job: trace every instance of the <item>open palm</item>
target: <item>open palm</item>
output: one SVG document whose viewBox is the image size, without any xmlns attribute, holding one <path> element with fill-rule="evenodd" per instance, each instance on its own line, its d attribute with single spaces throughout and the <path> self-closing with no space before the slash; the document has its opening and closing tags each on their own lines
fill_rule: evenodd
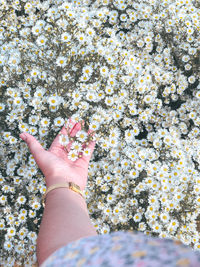
<svg viewBox="0 0 200 267">
<path fill-rule="evenodd" d="M 90 148 L 91 152 L 89 156 L 83 156 L 75 161 L 71 161 L 68 157 L 68 153 L 64 147 L 59 142 L 59 133 L 56 137 L 48 150 L 45 150 L 37 140 L 31 135 L 25 132 L 26 138 L 26 142 L 38 166 L 44 175 L 47 187 L 53 184 L 60 182 L 73 182 L 80 186 L 81 190 L 84 190 L 87 184 L 88 168 L 89 162 L 93 153 L 95 145 L 95 141 L 90 142 L 88 146 Z M 70 122 L 72 123 L 72 128 L 70 132 L 70 136 L 75 136 L 78 131 L 81 130 L 81 123 Z M 67 135 L 67 131 L 64 125 L 60 132 Z M 67 149 L 69 152 L 72 142 L 67 145 Z M 88 133 L 89 134 L 93 131 L 89 130 Z M 23 139 L 21 135 L 19 136 Z"/>
</svg>

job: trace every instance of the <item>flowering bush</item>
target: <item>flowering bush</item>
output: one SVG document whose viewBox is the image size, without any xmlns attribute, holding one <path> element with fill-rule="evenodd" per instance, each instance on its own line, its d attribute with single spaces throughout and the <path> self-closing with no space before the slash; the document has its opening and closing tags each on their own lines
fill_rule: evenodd
<svg viewBox="0 0 200 267">
<path fill-rule="evenodd" d="M 89 168 L 88 177 L 88 186 L 84 192 L 88 206 L 90 217 L 100 235 L 111 231 L 135 229 L 164 238 L 173 238 L 200 250 L 200 235 L 197 229 L 197 218 L 200 212 L 200 180 L 199 176 L 200 150 L 199 130 L 200 124 L 200 106 L 199 63 L 199 2 L 194 0 L 154 0 L 142 1 L 92 0 L 72 1 L 55 0 L 39 1 L 0 0 L 0 125 L 1 129 L 0 156 L 0 182 L 1 186 L 0 203 L 1 207 L 0 228 L 1 244 L 0 263 L 4 266 L 24 265 L 29 266 L 36 262 L 36 241 L 42 214 L 41 197 L 46 189 L 44 179 L 25 143 L 20 140 L 19 134 L 26 131 L 36 136 L 44 148 L 48 148 L 57 133 L 69 117 L 76 121 L 85 120 L 85 129 L 89 128 L 96 132 L 97 142 Z M 72 160 L 79 151 L 81 143 L 85 141 L 85 130 L 78 136 L 71 153 Z M 61 136 L 60 142 L 66 143 L 66 137 Z"/>
</svg>

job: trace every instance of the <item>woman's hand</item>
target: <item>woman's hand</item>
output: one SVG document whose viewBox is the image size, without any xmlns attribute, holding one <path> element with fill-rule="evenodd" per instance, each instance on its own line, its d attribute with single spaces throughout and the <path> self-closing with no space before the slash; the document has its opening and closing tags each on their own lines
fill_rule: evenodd
<svg viewBox="0 0 200 267">
<path fill-rule="evenodd" d="M 88 146 L 91 150 L 91 154 L 87 156 L 82 155 L 82 157 L 77 159 L 76 161 L 72 161 L 68 158 L 68 154 L 64 146 L 59 143 L 59 133 L 56 137 L 47 151 L 43 148 L 39 142 L 33 136 L 28 133 L 24 133 L 19 135 L 27 144 L 38 166 L 42 172 L 44 174 L 47 188 L 51 185 L 56 183 L 67 182 L 73 182 L 80 186 L 81 190 L 84 190 L 87 184 L 88 168 L 89 162 L 91 158 L 96 142 L 95 141 L 91 141 Z M 72 128 L 70 132 L 71 137 L 75 136 L 78 131 L 81 130 L 81 123 L 77 123 L 70 120 L 71 125 L 72 123 Z M 63 134 L 67 135 L 67 131 L 64 125 L 60 132 Z M 69 152 L 72 142 L 67 145 L 67 149 Z M 88 135 L 94 131 L 89 130 Z M 23 139 L 23 134 L 27 138 Z"/>
</svg>

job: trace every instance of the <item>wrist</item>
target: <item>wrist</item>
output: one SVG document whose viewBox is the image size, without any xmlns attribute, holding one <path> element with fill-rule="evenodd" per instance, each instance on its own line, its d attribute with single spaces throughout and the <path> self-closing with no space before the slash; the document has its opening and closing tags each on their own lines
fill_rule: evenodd
<svg viewBox="0 0 200 267">
<path fill-rule="evenodd" d="M 62 176 L 57 176 L 45 177 L 46 185 L 47 189 L 52 185 L 59 183 L 68 183 L 71 181 L 69 180 L 65 177 L 65 175 Z"/>
<path fill-rule="evenodd" d="M 49 205 L 51 205 L 56 202 L 59 201 L 61 205 L 66 205 L 66 203 L 70 205 L 72 202 L 84 209 L 88 214 L 87 205 L 85 199 L 78 193 L 68 188 L 64 188 L 60 187 L 50 191 L 46 196 L 45 207 Z"/>
</svg>

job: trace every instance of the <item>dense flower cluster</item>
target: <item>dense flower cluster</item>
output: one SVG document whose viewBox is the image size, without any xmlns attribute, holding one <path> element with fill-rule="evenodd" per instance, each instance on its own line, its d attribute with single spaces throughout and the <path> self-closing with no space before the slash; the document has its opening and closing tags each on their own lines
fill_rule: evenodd
<svg viewBox="0 0 200 267">
<path fill-rule="evenodd" d="M 200 250 L 200 234 L 197 230 L 197 219 L 200 212 L 200 181 L 198 164 L 200 164 L 200 142 L 199 137 L 200 117 L 199 50 L 200 13 L 198 1 L 192 0 L 132 0 L 98 0 L 67 1 L 59 0 L 33 1 L 0 0 L 0 125 L 1 129 L 0 156 L 0 183 L 1 187 L 0 198 L 1 215 L 0 220 L 1 251 L 0 260 L 3 266 L 12 266 L 16 263 L 30 267 L 36 260 L 36 240 L 43 209 L 41 205 L 41 196 L 46 190 L 44 179 L 26 145 L 19 138 L 19 133 L 25 131 L 36 136 L 44 148 L 48 147 L 69 116 L 77 122 L 84 120 L 87 128 L 96 132 L 97 142 L 89 167 L 88 178 L 88 185 L 84 193 L 87 201 L 90 216 L 99 234 L 122 229 L 136 229 L 165 238 L 173 238 Z M 77 136 L 70 157 L 74 161 L 86 137 L 84 128 Z M 60 136 L 60 142 L 65 145 L 68 141 L 67 136 Z M 85 148 L 84 153 L 91 153 Z"/>
</svg>

